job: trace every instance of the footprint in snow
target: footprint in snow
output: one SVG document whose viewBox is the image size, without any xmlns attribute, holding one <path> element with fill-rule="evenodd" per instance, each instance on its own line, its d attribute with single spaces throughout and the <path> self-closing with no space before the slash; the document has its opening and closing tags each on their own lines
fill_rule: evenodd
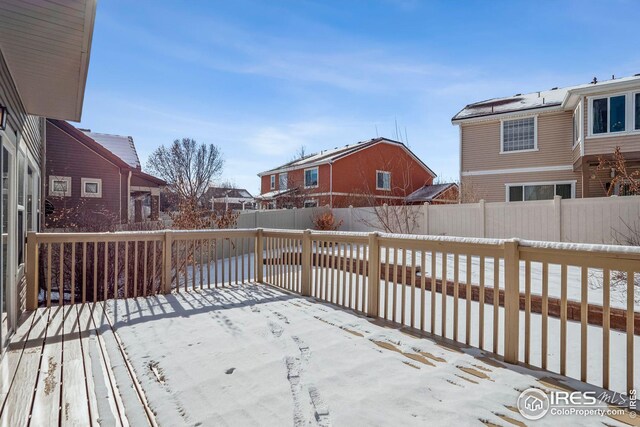
<svg viewBox="0 0 640 427">
<path fill-rule="evenodd" d="M 225 372 L 225 374 L 230 375 L 228 374 L 233 374 L 233 372 L 234 372 L 236 368 L 233 367 L 228 369 Z"/>
</svg>

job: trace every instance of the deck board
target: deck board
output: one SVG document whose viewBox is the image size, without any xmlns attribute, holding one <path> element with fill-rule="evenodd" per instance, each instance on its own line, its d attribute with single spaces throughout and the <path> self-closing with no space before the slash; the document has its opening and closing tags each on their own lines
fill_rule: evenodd
<svg viewBox="0 0 640 427">
<path fill-rule="evenodd" d="M 49 320 L 46 332 L 45 343 L 42 352 L 40 363 L 40 369 L 38 377 L 31 416 L 31 421 L 32 425 L 42 426 L 47 425 L 57 425 L 59 421 L 60 405 L 60 398 L 62 374 L 62 354 L 64 334 L 63 324 L 64 318 L 64 307 L 58 306 L 50 309 L 49 314 Z"/>
<path fill-rule="evenodd" d="M 137 380 L 132 375 L 127 361 L 101 303 L 90 303 L 37 309 L 24 317 L 0 362 L 0 427 L 57 425 L 66 426 L 97 426 L 101 425 L 120 426 L 140 426 L 153 424 L 152 415 L 147 415 Z"/>
<path fill-rule="evenodd" d="M 83 360 L 83 355 L 80 340 L 80 335 L 77 310 L 75 306 L 65 306 L 64 331 L 63 356 L 62 389 L 61 416 L 61 426 L 86 426 L 90 424 L 89 416 L 88 399 Z"/>
<path fill-rule="evenodd" d="M 42 348 L 47 327 L 49 313 L 49 309 L 41 309 L 34 312 L 34 316 L 33 323 L 29 332 L 28 338 L 22 349 L 16 348 L 7 350 L 14 353 L 14 358 L 19 352 L 21 355 L 17 369 L 16 377 L 10 387 L 0 418 L 0 426 L 20 426 L 25 425 L 28 421 L 31 409 L 36 381 L 38 376 Z M 1 363 L 5 363 L 6 357 Z"/>
</svg>

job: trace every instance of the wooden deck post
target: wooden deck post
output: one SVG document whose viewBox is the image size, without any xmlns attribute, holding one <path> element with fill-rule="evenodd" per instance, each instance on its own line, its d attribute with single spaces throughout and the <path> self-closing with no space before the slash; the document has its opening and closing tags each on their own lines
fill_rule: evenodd
<svg viewBox="0 0 640 427">
<path fill-rule="evenodd" d="M 27 268 L 26 275 L 27 286 L 26 297 L 26 310 L 35 310 L 38 306 L 38 293 L 39 289 L 38 278 L 38 269 L 39 265 L 38 252 L 38 247 L 35 232 L 27 232 L 27 245 L 26 262 L 25 264 Z"/>
<path fill-rule="evenodd" d="M 164 234 L 163 249 L 163 269 L 162 294 L 171 294 L 172 276 L 172 248 L 173 238 L 171 230 L 166 230 Z"/>
<path fill-rule="evenodd" d="M 378 238 L 378 232 L 369 233 L 369 239 L 368 246 L 369 250 L 368 265 L 368 291 L 367 316 L 372 317 L 378 317 L 379 313 L 379 297 L 380 277 L 379 272 L 380 254 Z"/>
<path fill-rule="evenodd" d="M 307 229 L 303 231 L 302 245 L 301 262 L 302 266 L 301 287 L 301 294 L 304 296 L 311 296 L 311 262 L 312 258 L 311 243 L 311 231 Z"/>
<path fill-rule="evenodd" d="M 263 229 L 258 227 L 257 231 L 255 247 L 256 270 L 255 275 L 257 283 L 264 283 L 264 246 Z"/>
<path fill-rule="evenodd" d="M 504 311 L 504 359 L 506 363 L 518 364 L 519 354 L 519 314 L 520 308 L 519 299 L 520 295 L 519 288 L 519 258 L 518 239 L 513 239 L 504 243 L 505 286 Z"/>
</svg>

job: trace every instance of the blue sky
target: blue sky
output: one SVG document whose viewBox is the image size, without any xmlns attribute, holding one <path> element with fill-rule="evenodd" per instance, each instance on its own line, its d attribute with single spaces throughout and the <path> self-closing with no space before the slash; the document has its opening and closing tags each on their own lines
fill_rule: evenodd
<svg viewBox="0 0 640 427">
<path fill-rule="evenodd" d="M 143 165 L 152 149 L 184 136 L 220 146 L 226 160 L 223 176 L 255 194 L 260 186 L 256 174 L 290 160 L 300 145 L 313 152 L 379 136 L 396 137 L 395 121 L 412 150 L 445 180 L 458 177 L 458 132 L 449 119 L 468 102 L 588 82 L 596 75 L 600 80 L 639 73 L 638 34 L 639 1 L 442 1 L 434 2 L 406 0 L 278 1 L 221 1 L 99 0 L 89 73 L 81 125 L 95 131 L 133 136 Z"/>
</svg>

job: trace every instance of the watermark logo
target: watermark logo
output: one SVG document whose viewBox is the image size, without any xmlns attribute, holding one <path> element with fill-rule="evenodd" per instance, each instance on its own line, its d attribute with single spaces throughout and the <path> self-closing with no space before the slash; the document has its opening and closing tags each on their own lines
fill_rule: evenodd
<svg viewBox="0 0 640 427">
<path fill-rule="evenodd" d="M 517 402 L 517 407 L 521 415 L 528 420 L 538 420 L 545 416 L 549 410 L 550 406 L 550 402 L 546 393 L 541 390 L 534 388 L 529 388 L 521 393 Z"/>
</svg>

